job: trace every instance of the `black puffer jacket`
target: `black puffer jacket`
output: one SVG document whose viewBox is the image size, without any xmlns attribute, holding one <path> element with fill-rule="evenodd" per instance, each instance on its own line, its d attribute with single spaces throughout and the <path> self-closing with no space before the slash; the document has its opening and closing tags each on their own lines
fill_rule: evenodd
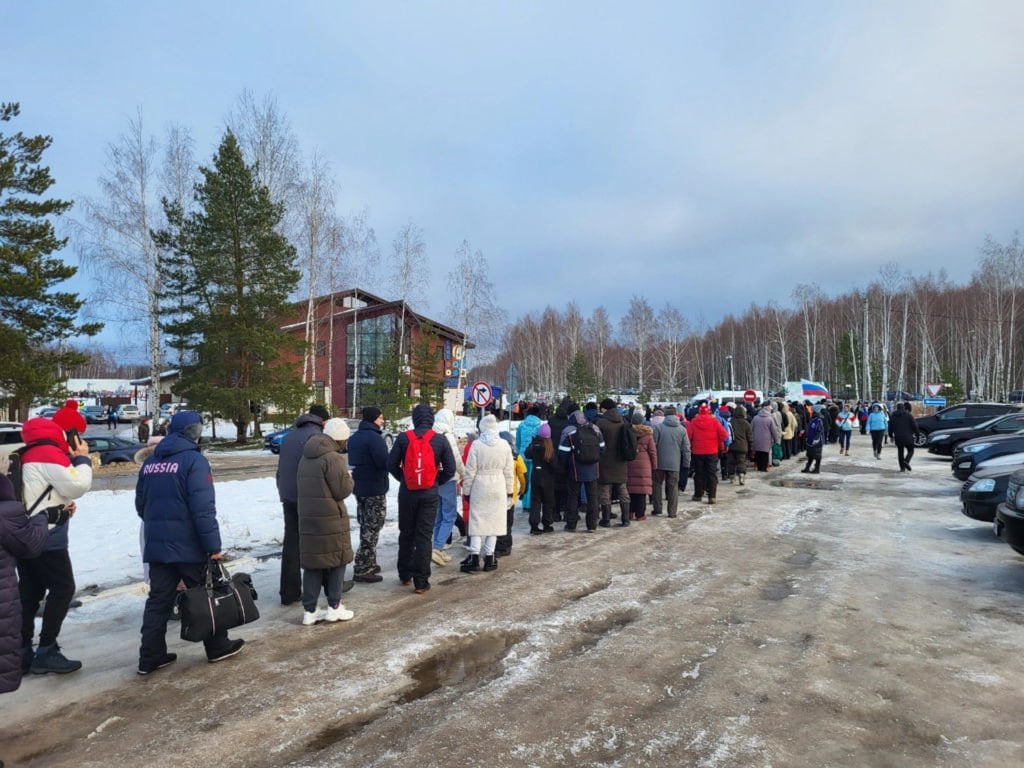
<svg viewBox="0 0 1024 768">
<path fill-rule="evenodd" d="M 296 503 L 297 499 L 297 469 L 303 454 L 303 448 L 307 440 L 314 435 L 322 433 L 324 420 L 312 414 L 302 414 L 296 421 L 294 426 L 281 442 L 276 479 L 280 501 Z"/>
<path fill-rule="evenodd" d="M 916 422 L 911 413 L 903 409 L 897 409 L 892 415 L 889 422 L 889 434 L 898 445 L 909 445 L 913 444 L 915 435 L 919 432 Z"/>
<path fill-rule="evenodd" d="M 42 550 L 48 535 L 47 515 L 43 512 L 27 517 L 25 505 L 15 499 L 14 489 L 6 475 L 0 474 L 0 693 L 15 691 L 21 684 L 21 608 L 16 571 L 17 559 L 37 557 Z"/>
<path fill-rule="evenodd" d="M 435 433 L 430 442 L 438 468 L 435 485 L 429 489 L 410 491 L 406 488 L 402 466 L 409 443 L 407 432 L 402 432 L 395 439 L 388 461 L 388 471 L 400 484 L 400 492 L 405 493 L 436 494 L 439 486 L 445 484 L 455 476 L 457 469 L 455 458 L 448 440 L 443 434 Z M 420 437 L 433 427 L 434 415 L 429 405 L 419 404 L 412 411 L 413 433 Z"/>
</svg>

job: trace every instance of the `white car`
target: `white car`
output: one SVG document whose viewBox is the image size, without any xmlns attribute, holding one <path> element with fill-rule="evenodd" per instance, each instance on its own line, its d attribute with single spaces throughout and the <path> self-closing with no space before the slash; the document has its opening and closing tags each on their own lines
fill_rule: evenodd
<svg viewBox="0 0 1024 768">
<path fill-rule="evenodd" d="M 4 422 L 0 424 L 0 455 L 6 456 L 24 446 L 21 431 L 21 424 L 16 422 Z"/>
<path fill-rule="evenodd" d="M 138 407 L 136 405 L 128 404 L 123 404 L 116 409 L 116 416 L 119 421 L 136 421 L 140 418 L 141 414 Z"/>
</svg>

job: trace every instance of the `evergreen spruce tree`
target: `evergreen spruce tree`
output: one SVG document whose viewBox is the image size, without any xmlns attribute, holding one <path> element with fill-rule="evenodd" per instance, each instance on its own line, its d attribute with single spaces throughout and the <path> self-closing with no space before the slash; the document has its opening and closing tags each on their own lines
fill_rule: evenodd
<svg viewBox="0 0 1024 768">
<path fill-rule="evenodd" d="M 153 235 L 165 254 L 161 261 L 164 327 L 172 346 L 181 352 L 183 363 L 175 391 L 193 406 L 230 419 L 238 430 L 238 443 L 244 443 L 253 403 L 272 403 L 286 411 L 298 411 L 308 397 L 299 366 L 291 360 L 300 355 L 302 342 L 279 329 L 289 309 L 288 298 L 298 284 L 295 248 L 277 231 L 284 211 L 255 180 L 254 171 L 245 164 L 235 135 L 227 132 L 209 168 L 200 168 L 203 179 L 195 188 L 196 212 L 186 216 L 178 206 L 164 202 L 169 227 Z"/>
<path fill-rule="evenodd" d="M 361 388 L 361 398 L 363 402 L 376 405 L 382 412 L 387 423 L 393 424 L 399 419 L 408 415 L 412 399 L 408 394 L 410 386 L 409 376 L 404 372 L 396 343 L 392 342 L 383 356 L 372 368 L 373 382 Z"/>
<path fill-rule="evenodd" d="M 410 376 L 413 387 L 419 391 L 419 402 L 428 404 L 437 409 L 443 402 L 444 380 L 443 373 L 440 368 L 442 357 L 443 345 L 436 327 L 429 323 L 420 323 L 415 341 L 411 344 Z"/>
<path fill-rule="evenodd" d="M 96 335 L 102 326 L 98 323 L 77 324 L 78 313 L 83 303 L 76 294 L 54 290 L 59 284 L 76 274 L 77 269 L 52 255 L 64 247 L 66 240 L 56 236 L 52 219 L 66 212 L 73 204 L 69 201 L 41 198 L 54 182 L 47 167 L 41 165 L 43 152 L 53 143 L 50 136 L 26 136 L 19 132 L 9 136 L 0 132 L 0 387 L 19 418 L 24 419 L 34 398 L 55 395 L 62 387 L 62 371 L 86 361 L 87 357 L 64 347 L 64 342 L 71 337 Z M 18 103 L 2 103 L 0 107 L 0 123 L 9 122 L 20 114 Z"/>
<path fill-rule="evenodd" d="M 567 394 L 578 403 L 583 404 L 595 391 L 597 387 L 596 377 L 590 368 L 581 350 L 574 357 L 570 364 L 566 377 L 567 387 Z"/>
</svg>

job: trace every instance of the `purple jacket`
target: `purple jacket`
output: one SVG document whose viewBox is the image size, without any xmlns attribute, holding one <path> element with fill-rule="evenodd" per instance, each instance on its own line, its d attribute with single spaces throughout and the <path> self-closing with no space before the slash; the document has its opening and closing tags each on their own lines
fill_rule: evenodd
<svg viewBox="0 0 1024 768">
<path fill-rule="evenodd" d="M 13 487 L 5 475 L 0 474 L 0 693 L 15 691 L 21 684 L 21 608 L 16 571 L 16 560 L 37 557 L 42 550 L 48 534 L 47 516 L 44 512 L 27 517 L 25 506 L 16 500 Z"/>
</svg>

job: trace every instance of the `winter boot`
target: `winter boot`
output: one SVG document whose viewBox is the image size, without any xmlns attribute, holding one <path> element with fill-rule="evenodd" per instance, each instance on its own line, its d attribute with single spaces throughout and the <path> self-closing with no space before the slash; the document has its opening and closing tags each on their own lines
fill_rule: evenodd
<svg viewBox="0 0 1024 768">
<path fill-rule="evenodd" d="M 611 505 L 601 505 L 601 518 L 598 524 L 599 525 L 604 528 L 610 527 L 610 516 Z"/>
<path fill-rule="evenodd" d="M 460 570 L 465 573 L 472 573 L 480 571 L 481 568 L 480 563 L 480 556 L 477 554 L 470 554 L 460 563 Z"/>
<path fill-rule="evenodd" d="M 54 645 L 37 649 L 35 656 L 30 667 L 31 674 L 45 674 L 50 673 L 67 674 L 81 669 L 82 665 L 81 661 L 67 659 L 60 651 L 60 647 L 55 643 Z"/>
<path fill-rule="evenodd" d="M 493 555 L 485 555 L 484 560 L 483 571 L 495 571 L 498 567 L 498 563 L 497 558 Z"/>
<path fill-rule="evenodd" d="M 739 483 L 741 486 L 745 484 L 745 472 L 738 474 L 738 479 Z"/>
</svg>

